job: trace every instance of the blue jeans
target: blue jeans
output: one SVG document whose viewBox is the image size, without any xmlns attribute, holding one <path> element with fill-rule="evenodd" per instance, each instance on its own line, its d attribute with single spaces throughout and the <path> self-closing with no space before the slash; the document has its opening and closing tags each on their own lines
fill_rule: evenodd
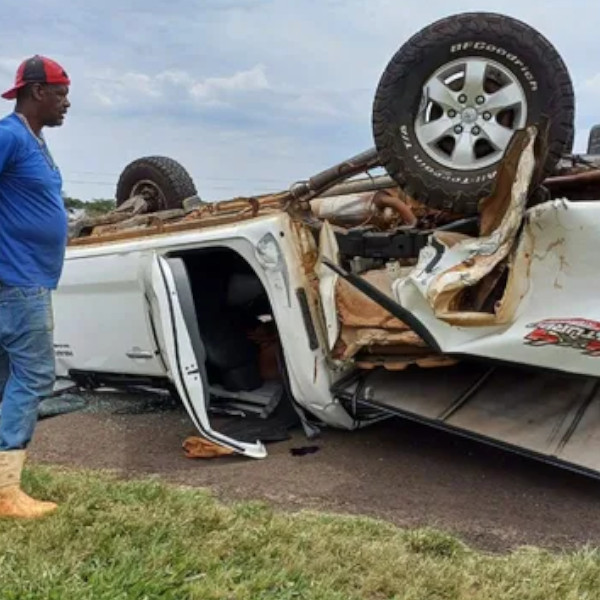
<svg viewBox="0 0 600 600">
<path fill-rule="evenodd" d="M 0 283 L 0 398 L 0 451 L 26 448 L 32 438 L 38 417 L 38 408 L 40 400 L 52 392 L 55 378 L 55 363 L 53 341 L 53 317 L 50 290 L 40 287 L 19 287 L 7 286 Z"/>
</svg>

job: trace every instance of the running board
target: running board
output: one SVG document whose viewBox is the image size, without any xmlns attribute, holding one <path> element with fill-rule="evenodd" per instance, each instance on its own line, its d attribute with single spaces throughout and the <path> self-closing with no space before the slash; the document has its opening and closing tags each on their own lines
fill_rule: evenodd
<svg viewBox="0 0 600 600">
<path fill-rule="evenodd" d="M 349 406 L 363 405 L 495 446 L 600 479 L 600 382 L 596 379 L 533 371 L 517 367 L 492 367 L 475 363 L 464 362 L 456 366 L 431 370 L 413 368 L 400 372 L 380 370 L 359 374 L 336 385 L 333 391 L 338 398 Z"/>
</svg>

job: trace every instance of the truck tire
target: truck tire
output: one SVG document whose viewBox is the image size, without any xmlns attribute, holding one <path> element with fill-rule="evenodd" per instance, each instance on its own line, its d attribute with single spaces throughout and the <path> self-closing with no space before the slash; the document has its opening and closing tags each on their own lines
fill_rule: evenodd
<svg viewBox="0 0 600 600">
<path fill-rule="evenodd" d="M 197 195 L 196 189 L 192 179 L 184 167 L 176 161 L 167 157 L 157 156 L 150 156 L 135 160 L 125 167 L 118 181 L 116 193 L 116 205 L 119 206 L 134 195 L 141 194 L 145 196 L 150 205 L 150 212 L 182 208 L 184 200 Z"/>
<path fill-rule="evenodd" d="M 409 195 L 433 208 L 465 214 L 477 214 L 479 201 L 491 192 L 498 167 L 514 131 L 540 122 L 545 115 L 549 118 L 548 151 L 543 174 L 551 173 L 561 155 L 571 152 L 574 130 L 574 94 L 570 75 L 562 59 L 550 42 L 534 29 L 515 19 L 492 13 L 464 13 L 437 21 L 412 37 L 393 56 L 381 78 L 374 98 L 372 119 L 374 140 L 382 164 L 390 175 Z"/>
<path fill-rule="evenodd" d="M 596 125 L 591 128 L 588 139 L 588 145 L 587 154 L 592 155 L 600 155 L 600 125 Z"/>
</svg>

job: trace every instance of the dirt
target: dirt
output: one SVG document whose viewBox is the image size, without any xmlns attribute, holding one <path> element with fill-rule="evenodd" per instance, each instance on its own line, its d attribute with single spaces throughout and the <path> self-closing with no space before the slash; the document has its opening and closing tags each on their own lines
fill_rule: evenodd
<svg viewBox="0 0 600 600">
<path fill-rule="evenodd" d="M 30 452 L 33 461 L 75 467 L 116 470 L 125 477 L 153 474 L 173 483 L 212 488 L 221 499 L 261 499 L 286 509 L 315 509 L 380 517 L 401 526 L 434 526 L 456 534 L 473 546 L 492 551 L 502 551 L 522 545 L 534 545 L 557 549 L 573 549 L 600 539 L 600 482 L 422 426 L 398 420 L 387 421 L 358 432 L 327 430 L 316 440 L 307 440 L 301 430 L 295 431 L 291 440 L 268 444 L 269 455 L 264 461 L 232 456 L 209 460 L 184 458 L 181 442 L 196 431 L 180 407 L 144 412 L 120 413 L 105 407 L 98 410 L 57 416 L 40 421 Z M 319 446 L 316 452 L 294 457 L 290 450 L 307 446 Z"/>
</svg>

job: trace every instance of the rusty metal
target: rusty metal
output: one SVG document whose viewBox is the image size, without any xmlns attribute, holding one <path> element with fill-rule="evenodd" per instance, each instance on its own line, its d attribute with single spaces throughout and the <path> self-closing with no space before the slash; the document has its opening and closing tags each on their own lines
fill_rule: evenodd
<svg viewBox="0 0 600 600">
<path fill-rule="evenodd" d="M 575 187 L 592 184 L 600 184 L 600 170 L 591 170 L 583 172 L 577 173 L 570 175 L 560 175 L 544 179 L 544 186 L 548 188 L 551 192 L 555 187 Z"/>
<path fill-rule="evenodd" d="M 326 259 L 322 257 L 322 263 L 359 290 L 401 321 L 404 322 L 435 351 L 440 351 L 439 344 L 424 324 L 412 313 L 403 307 L 383 292 L 369 282 L 355 274 L 347 272 L 346 270 Z"/>
<path fill-rule="evenodd" d="M 91 234 L 95 228 L 100 226 L 111 225 L 128 220 L 132 215 L 131 213 L 114 211 L 108 214 L 92 218 L 85 217 L 69 224 L 69 238 L 78 238 L 81 236 L 86 236 Z"/>
<path fill-rule="evenodd" d="M 563 184 L 577 186 L 592 183 L 600 183 L 600 170 L 589 170 L 593 169 L 600 169 L 600 156 L 575 156 L 569 159 L 565 158 L 561 160 L 557 168 L 558 175 L 546 178 L 543 182 L 546 187 L 562 186 Z M 338 183 L 317 195 L 323 198 L 330 196 L 364 193 L 384 189 L 399 189 L 396 181 L 388 175 L 379 175 L 372 177 L 363 177 Z M 578 173 L 576 165 L 586 165 L 586 170 Z"/>
<path fill-rule="evenodd" d="M 341 324 L 352 327 L 375 328 L 400 331 L 408 331 L 409 327 L 344 279 L 340 278 L 336 283 L 335 292 L 336 308 Z M 385 269 L 376 269 L 361 274 L 361 278 L 366 281 L 391 298 L 392 294 L 392 278 Z"/>
<path fill-rule="evenodd" d="M 191 210 L 176 209 L 145 214 L 134 214 L 130 211 L 116 211 L 99 217 L 82 219 L 70 225 L 70 246 L 76 246 L 118 241 L 140 237 L 211 227 L 253 218 L 281 211 L 281 195 L 276 194 L 259 197 L 240 198 L 209 204 L 203 204 Z"/>
<path fill-rule="evenodd" d="M 70 245 L 82 245 L 120 240 L 213 226 L 248 219 L 282 209 L 306 223 L 318 221 L 308 209 L 310 200 L 360 193 L 369 193 L 380 214 L 375 218 L 368 218 L 366 222 L 380 229 L 392 229 L 402 224 L 427 229 L 455 220 L 458 216 L 427 209 L 403 193 L 394 180 L 387 175 L 344 181 L 379 165 L 379 158 L 374 147 L 292 186 L 290 190 L 278 193 L 236 198 L 213 203 L 204 203 L 186 207 L 183 215 L 164 211 L 148 214 L 148 205 L 141 197 L 133 198 L 110 214 L 94 218 L 84 218 L 69 225 Z M 600 193 L 600 170 L 590 170 L 600 164 L 600 158 L 574 156 L 563 158 L 557 170 L 561 175 L 545 179 L 544 184 L 555 195 L 561 191 L 570 192 L 569 197 L 587 199 Z M 482 231 L 489 229 L 492 210 L 484 210 Z M 391 207 L 399 219 L 388 212 Z M 342 224 L 355 227 L 357 223 Z M 584 172 L 576 171 L 585 168 Z"/>
<path fill-rule="evenodd" d="M 334 358 L 345 360 L 355 357 L 359 353 L 395 355 L 397 361 L 404 360 L 405 356 L 399 357 L 400 354 L 404 355 L 427 352 L 431 352 L 421 338 L 404 323 L 345 280 L 341 278 L 335 283 L 335 307 L 340 326 L 340 330 L 334 350 Z M 384 269 L 375 269 L 362 273 L 361 278 L 387 296 L 392 297 L 391 283 L 397 274 Z"/>
<path fill-rule="evenodd" d="M 246 214 L 242 215 L 236 215 L 234 219 L 229 215 L 212 217 L 201 220 L 180 221 L 166 224 L 160 223 L 137 229 L 128 229 L 123 231 L 107 233 L 103 232 L 102 234 L 73 239 L 69 242 L 69 246 L 83 246 L 103 243 L 117 242 L 131 239 L 178 232 L 183 232 L 217 226 L 254 218 L 250 211 Z"/>
<path fill-rule="evenodd" d="M 162 211 L 158 213 L 143 214 L 134 216 L 113 224 L 99 225 L 94 226 L 88 234 L 92 236 L 96 236 L 115 233 L 119 231 L 126 231 L 130 232 L 150 227 L 158 226 L 170 221 L 180 221 L 185 214 L 180 208 L 167 211 Z"/>
<path fill-rule="evenodd" d="M 395 190 L 379 190 L 360 194 L 351 194 L 344 196 L 317 197 L 310 202 L 312 212 L 319 220 L 327 220 L 332 224 L 344 227 L 353 227 L 371 225 L 381 229 L 390 229 L 402 225 L 407 225 L 414 227 L 418 221 L 408 204 L 401 199 Z"/>
<path fill-rule="evenodd" d="M 470 250 L 466 253 L 464 247 L 458 249 L 457 256 L 463 258 L 434 276 L 427 284 L 426 297 L 437 318 L 454 326 L 481 326 L 507 323 L 512 319 L 520 298 L 527 289 L 528 281 L 525 277 L 530 260 L 526 259 L 527 235 L 519 237 L 518 233 L 526 208 L 527 192 L 540 157 L 535 155 L 537 131 L 534 127 L 514 134 L 500 167 L 493 193 L 480 204 L 481 217 L 479 237 L 468 242 Z M 506 279 L 502 278 L 502 267 L 498 265 L 512 266 Z M 443 234 L 434 233 L 434 239 L 441 243 Z M 458 248 L 455 244 L 452 251 Z"/>
<path fill-rule="evenodd" d="M 418 218 L 421 227 L 428 228 L 455 220 L 458 216 L 428 209 L 404 194 L 393 179 L 387 175 L 344 181 L 358 174 L 380 165 L 376 149 L 372 148 L 319 173 L 305 181 L 294 184 L 290 190 L 278 193 L 238 198 L 186 207 L 185 216 L 181 217 L 181 225 L 175 223 L 168 227 L 161 225 L 150 225 L 152 220 L 140 223 L 131 219 L 136 215 L 147 214 L 148 205 L 141 197 L 132 198 L 113 212 L 99 217 L 82 219 L 69 225 L 70 245 L 78 245 L 126 239 L 142 235 L 146 236 L 171 231 L 185 231 L 196 227 L 201 228 L 249 218 L 280 209 L 287 210 L 293 216 L 300 214 L 304 222 L 313 218 L 308 210 L 310 199 L 383 191 L 374 198 L 379 207 L 391 207 L 400 215 L 404 224 L 415 225 Z M 560 175 L 546 179 L 543 183 L 555 195 L 565 190 L 574 194 L 574 198 L 589 199 L 600 192 L 600 157 L 564 157 L 556 170 Z M 387 223 L 385 218 L 376 226 L 392 227 L 401 223 Z M 578 166 L 584 165 L 585 172 L 577 172 Z M 424 223 L 428 218 L 432 223 Z"/>
<path fill-rule="evenodd" d="M 354 194 L 376 191 L 382 189 L 397 188 L 398 184 L 388 175 L 381 175 L 372 177 L 362 177 L 357 179 L 353 179 L 336 184 L 327 190 L 318 195 L 323 198 L 331 196 Z"/>
<path fill-rule="evenodd" d="M 307 180 L 298 182 L 292 185 L 290 189 L 291 199 L 301 205 L 305 211 L 309 209 L 308 202 L 336 184 L 355 175 L 376 167 L 381 165 L 376 148 L 372 148 L 333 166 L 315 175 Z"/>
<path fill-rule="evenodd" d="M 373 198 L 375 205 L 382 209 L 391 208 L 396 211 L 403 223 L 408 226 L 415 227 L 417 223 L 417 219 L 410 206 L 399 197 L 398 193 L 393 190 L 381 190 L 374 193 L 374 198 Z"/>
<path fill-rule="evenodd" d="M 410 329 L 402 330 L 394 330 L 370 327 L 354 327 L 341 325 L 340 334 L 333 351 L 334 358 L 345 360 L 351 359 L 360 353 L 364 356 L 371 355 L 382 355 L 399 357 L 401 355 L 405 355 L 431 351 L 420 337 Z"/>
<path fill-rule="evenodd" d="M 287 192 L 282 193 L 245 197 L 240 197 L 211 203 L 207 203 L 189 213 L 187 219 L 194 219 L 202 217 L 206 215 L 227 214 L 236 214 L 245 211 L 252 211 L 257 213 L 266 209 L 279 209 L 281 205 L 281 201 L 287 197 Z"/>
</svg>

